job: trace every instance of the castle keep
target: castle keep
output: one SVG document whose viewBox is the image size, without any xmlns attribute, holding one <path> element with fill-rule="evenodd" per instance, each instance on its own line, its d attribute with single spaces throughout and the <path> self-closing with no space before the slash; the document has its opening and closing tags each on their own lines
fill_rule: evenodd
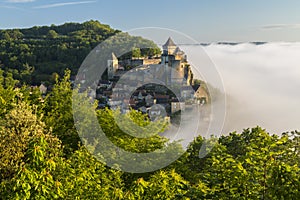
<svg viewBox="0 0 300 200">
<path fill-rule="evenodd" d="M 124 70 L 124 63 L 129 66 L 136 66 L 147 65 L 148 68 L 154 68 L 157 70 L 150 70 L 155 71 L 164 76 L 165 81 L 166 85 L 176 84 L 183 85 L 192 85 L 193 81 L 193 74 L 191 70 L 190 66 L 187 61 L 187 57 L 183 51 L 175 44 L 170 37 L 163 46 L 163 52 L 160 58 L 152 59 L 145 58 L 141 59 L 132 59 L 126 62 L 120 62 L 113 52 L 111 58 L 107 63 L 108 70 L 107 71 L 108 79 L 113 79 L 114 77 L 118 77 L 122 75 Z"/>
</svg>

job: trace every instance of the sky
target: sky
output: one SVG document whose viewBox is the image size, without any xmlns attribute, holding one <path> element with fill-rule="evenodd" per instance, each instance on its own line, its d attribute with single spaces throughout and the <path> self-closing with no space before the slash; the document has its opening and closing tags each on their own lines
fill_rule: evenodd
<svg viewBox="0 0 300 200">
<path fill-rule="evenodd" d="M 214 42 L 225 41 L 236 42 L 259 41 L 285 41 L 292 42 L 299 41 L 300 33 L 300 1 L 296 0 L 231 0 L 190 0 L 186 1 L 172 0 L 154 0 L 150 1 L 132 0 L 35 0 L 0 0 L 0 29 L 30 27 L 37 25 L 41 25 L 62 24 L 66 22 L 81 22 L 93 19 L 109 25 L 114 28 L 125 31 L 135 28 L 148 27 L 157 27 L 173 29 L 185 33 L 200 42 Z"/>
</svg>

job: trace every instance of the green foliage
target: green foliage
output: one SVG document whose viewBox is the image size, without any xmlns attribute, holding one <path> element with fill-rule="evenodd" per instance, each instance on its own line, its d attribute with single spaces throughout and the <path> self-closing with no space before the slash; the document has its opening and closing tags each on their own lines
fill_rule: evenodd
<svg viewBox="0 0 300 200">
<path fill-rule="evenodd" d="M 50 27 L 44 26 L 25 29 L 1 30 L 0 35 L 0 60 L 4 65 L 5 70 L 11 70 L 15 76 L 23 82 L 31 84 L 39 84 L 43 81 L 51 82 L 51 74 L 55 72 L 63 75 L 64 70 L 68 68 L 72 69 L 74 75 L 84 59 L 93 48 L 102 41 L 120 31 L 111 29 L 108 25 L 104 25 L 96 21 L 90 21 L 81 24 L 77 23 L 68 23 L 58 26 L 54 25 Z M 25 78 L 19 77 L 23 70 L 26 70 L 25 64 L 35 67 L 31 75 L 31 81 Z"/>
<path fill-rule="evenodd" d="M 56 31 L 52 30 L 49 30 L 47 36 L 48 37 L 51 39 L 54 39 L 58 37 L 58 33 L 57 35 Z"/>
<path fill-rule="evenodd" d="M 20 96 L 19 90 L 15 88 L 15 84 L 16 85 L 18 81 L 14 80 L 11 73 L 7 73 L 5 77 L 2 70 L 0 70 L 0 116 L 1 118 L 5 116 L 14 106 L 17 102 L 17 97 Z"/>
<path fill-rule="evenodd" d="M 236 199 L 298 199 L 300 196 L 299 185 L 299 166 L 295 162 L 299 161 L 299 156 L 294 156 L 291 160 L 287 154 L 294 154 L 294 149 L 297 145 L 287 145 L 296 139 L 289 140 L 284 134 L 281 138 L 275 135 L 272 136 L 259 127 L 244 130 L 242 134 L 232 133 L 230 135 L 221 137 L 218 144 L 216 144 L 210 154 L 205 158 L 196 158 L 194 151 L 198 149 L 200 143 L 204 143 L 202 138 L 194 141 L 189 148 L 186 160 L 188 167 L 187 171 L 191 170 L 193 173 L 186 173 L 185 177 L 192 182 L 202 181 L 208 187 L 205 193 L 205 198 L 227 199 L 231 198 Z"/>
<path fill-rule="evenodd" d="M 219 138 L 207 138 L 197 137 L 189 146 L 186 152 L 176 161 L 168 167 L 152 172 L 140 174 L 123 173 L 117 170 L 130 161 L 130 157 L 119 158 L 118 152 L 101 152 L 105 146 L 102 141 L 96 139 L 97 133 L 91 123 L 90 113 L 95 114 L 95 118 L 106 135 L 115 145 L 127 151 L 141 153 L 152 152 L 163 147 L 168 143 L 170 150 L 163 152 L 166 156 L 157 158 L 155 162 L 161 163 L 177 153 L 181 153 L 181 148 L 176 142 L 170 144 L 166 138 L 162 137 L 158 134 L 167 128 L 167 124 L 163 120 L 153 123 L 143 114 L 133 110 L 126 114 L 121 114 L 119 110 L 104 109 L 95 111 L 95 107 L 85 95 L 72 90 L 70 80 L 71 72 L 66 69 L 64 77 L 59 78 L 57 74 L 51 74 L 51 78 L 56 81 L 51 91 L 44 99 L 38 88 L 29 87 L 24 83 L 30 80 L 34 69 L 29 61 L 33 56 L 31 47 L 27 40 L 37 44 L 41 44 L 39 40 L 53 44 L 58 41 L 62 41 L 60 48 L 64 51 L 74 44 L 66 42 L 68 37 L 78 40 L 84 40 L 86 45 L 91 45 L 83 36 L 96 40 L 101 39 L 93 31 L 105 35 L 115 34 L 109 27 L 93 21 L 81 24 L 66 24 L 61 26 L 41 27 L 36 27 L 29 29 L 1 31 L 0 45 L 12 48 L 17 47 L 15 53 L 0 52 L 0 56 L 13 66 L 22 66 L 22 69 L 0 71 L 0 199 L 246 199 L 300 199 L 300 135 L 298 131 L 276 135 L 271 135 L 259 127 L 244 130 L 241 134 L 234 132 Z M 74 122 L 73 113 L 89 115 L 87 118 L 80 118 L 90 137 L 83 140 L 88 150 L 79 144 L 81 142 L 75 127 L 78 120 Z M 72 110 L 72 95 L 79 95 L 77 101 L 86 106 L 79 110 Z M 104 164 L 115 159 L 121 160 L 121 164 L 113 169 L 108 167 Z M 105 153 L 111 153 L 112 160 L 99 160 Z M 27 55 L 29 60 L 25 64 L 15 55 L 21 55 L 22 61 Z M 146 166 L 153 163 L 141 162 L 141 166 Z M 20 80 L 13 79 L 17 73 Z M 97 153 L 97 157 L 92 156 L 90 152 Z M 47 34 L 52 39 L 46 40 Z M 134 136 L 147 136 L 146 138 Z M 78 31 L 78 26 L 83 29 Z M 132 125 L 138 125 L 139 129 Z M 124 38 L 128 38 L 125 33 Z"/>
<path fill-rule="evenodd" d="M 56 83 L 53 87 L 52 92 L 47 95 L 44 106 L 44 120 L 48 128 L 48 129 L 52 129 L 54 134 L 60 139 L 65 146 L 65 150 L 71 151 L 77 148 L 78 144 L 80 140 L 77 133 L 74 123 L 72 108 L 72 92 L 70 80 L 70 74 L 71 74 L 70 70 L 66 70 L 64 77 L 60 80 L 56 79 Z"/>
<path fill-rule="evenodd" d="M 139 178 L 138 180 L 133 183 L 129 191 L 124 195 L 128 199 L 137 199 L 141 200 L 154 199 L 182 199 L 187 192 L 188 181 L 186 181 L 178 174 L 174 170 L 168 171 L 163 171 L 161 170 L 151 176 L 148 181 L 144 180 L 143 178 Z"/>
<path fill-rule="evenodd" d="M 1 122 L 0 133 L 0 143 L 1 153 L 0 158 L 1 185 L 0 189 L 2 198 L 9 199 L 48 199 L 43 196 L 53 192 L 54 182 L 47 170 L 51 170 L 54 165 L 51 159 L 59 156 L 60 142 L 57 138 L 53 137 L 50 132 L 47 131 L 43 122 L 35 114 L 33 108 L 24 102 L 21 102 L 5 116 L 5 121 Z"/>
<path fill-rule="evenodd" d="M 105 165 L 94 158 L 85 148 L 82 147 L 75 151 L 72 155 L 68 160 L 64 162 L 64 166 L 57 171 L 57 175 L 60 179 L 61 182 L 64 187 L 65 194 L 64 195 L 64 199 L 122 199 L 123 193 L 123 185 L 121 177 L 122 173 L 105 167 Z"/>
<path fill-rule="evenodd" d="M 99 123 L 103 131 L 106 135 L 113 143 L 126 150 L 132 152 L 142 153 L 151 152 L 157 149 L 162 148 L 167 141 L 166 139 L 159 136 L 159 133 L 163 132 L 166 127 L 167 123 L 162 120 L 155 123 L 150 122 L 145 115 L 140 112 L 133 110 L 128 114 L 122 115 L 119 110 L 114 111 L 107 109 L 97 110 L 97 115 L 99 119 Z M 141 137 L 134 137 L 131 135 L 143 136 L 147 135 L 151 133 L 152 137 L 143 138 Z M 131 123 L 132 123 L 140 127 L 139 129 L 135 129 Z M 118 119 L 119 127 L 117 124 L 116 119 Z M 121 130 L 119 126 L 123 127 Z"/>
<path fill-rule="evenodd" d="M 56 151 L 60 148 L 58 140 L 50 136 L 46 136 L 42 134 L 38 136 L 31 139 L 28 144 L 28 148 L 26 152 L 26 163 L 22 163 L 19 167 L 17 174 L 7 183 L 11 191 L 7 194 L 5 194 L 7 199 L 58 199 L 59 197 L 63 197 L 63 189 L 61 183 L 57 180 L 56 180 L 52 173 L 56 168 L 56 163 L 53 159 L 59 155 Z M 56 141 L 56 145 L 50 144 Z"/>
<path fill-rule="evenodd" d="M 140 48 L 134 48 L 132 51 L 132 57 L 136 58 L 140 58 L 141 56 L 141 52 Z"/>
</svg>

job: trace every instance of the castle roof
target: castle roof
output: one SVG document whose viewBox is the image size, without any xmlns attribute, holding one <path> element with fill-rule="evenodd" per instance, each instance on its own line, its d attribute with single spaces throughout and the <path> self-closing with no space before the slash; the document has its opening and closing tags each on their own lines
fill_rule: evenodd
<svg viewBox="0 0 300 200">
<path fill-rule="evenodd" d="M 163 46 L 163 47 L 176 46 L 176 45 L 171 38 L 170 36 L 167 41 Z"/>
<path fill-rule="evenodd" d="M 177 47 L 174 52 L 174 54 L 183 54 L 183 51 L 178 47 Z"/>
</svg>

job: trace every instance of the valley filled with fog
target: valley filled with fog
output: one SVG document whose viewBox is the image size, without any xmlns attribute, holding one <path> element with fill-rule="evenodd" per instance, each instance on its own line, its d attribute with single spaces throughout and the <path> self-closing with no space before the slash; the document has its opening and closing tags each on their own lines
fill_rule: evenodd
<svg viewBox="0 0 300 200">
<path fill-rule="evenodd" d="M 300 109 L 300 43 L 285 43 L 267 43 L 258 45 L 251 43 L 243 43 L 234 45 L 224 44 L 210 44 L 206 46 L 195 45 L 181 47 L 188 54 L 188 59 L 199 72 L 204 71 L 209 71 L 209 68 L 215 67 L 219 73 L 226 95 L 226 117 L 223 130 L 223 134 L 234 131 L 241 131 L 245 128 L 260 126 L 266 129 L 271 133 L 281 134 L 286 131 L 300 130 L 300 119 L 299 115 Z M 207 78 L 203 74 L 204 79 L 210 84 L 217 88 L 220 86 L 214 84 L 213 78 Z M 209 60 L 205 54 L 208 54 Z"/>
</svg>

